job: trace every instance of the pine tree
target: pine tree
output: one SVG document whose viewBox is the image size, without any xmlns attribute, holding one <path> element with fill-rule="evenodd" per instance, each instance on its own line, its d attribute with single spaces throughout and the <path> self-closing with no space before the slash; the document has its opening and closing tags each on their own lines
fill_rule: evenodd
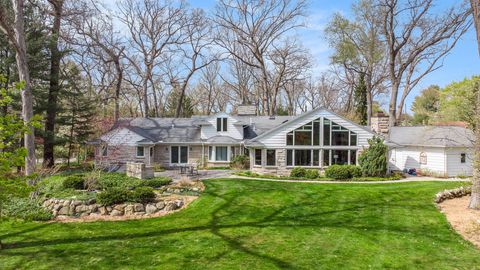
<svg viewBox="0 0 480 270">
<path fill-rule="evenodd" d="M 80 149 L 94 132 L 94 126 L 93 121 L 96 111 L 95 112 L 96 103 L 94 99 L 88 94 L 86 84 L 84 84 L 85 80 L 81 75 L 79 68 L 70 62 L 64 69 L 64 82 L 62 86 L 62 90 L 60 104 L 60 114 L 58 118 L 60 135 L 57 143 L 62 143 L 66 148 L 68 161 L 68 165 L 70 165 L 70 160 L 73 154 L 76 152 L 77 158 L 80 153 Z"/>
<path fill-rule="evenodd" d="M 176 90 L 172 90 L 172 91 L 169 96 L 167 102 L 167 109 L 165 115 L 165 116 L 170 117 L 174 117 L 176 113 L 177 104 L 178 104 L 180 97 L 180 92 Z M 192 105 L 192 101 L 190 97 L 186 94 L 183 99 L 183 101 L 180 116 L 181 117 L 189 118 L 190 117 L 194 114 L 194 106 Z"/>
<path fill-rule="evenodd" d="M 361 74 L 359 78 L 359 82 L 355 88 L 354 95 L 355 102 L 354 100 L 354 106 L 355 112 L 359 120 L 359 124 L 363 125 L 367 125 L 368 118 L 367 111 L 367 89 L 365 81 L 365 75 Z"/>
</svg>

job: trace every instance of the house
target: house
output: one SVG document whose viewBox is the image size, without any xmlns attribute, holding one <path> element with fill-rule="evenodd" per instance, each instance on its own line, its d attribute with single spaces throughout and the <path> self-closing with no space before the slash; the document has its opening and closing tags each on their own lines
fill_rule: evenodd
<svg viewBox="0 0 480 270">
<path fill-rule="evenodd" d="M 359 153 L 368 146 L 368 139 L 372 138 L 376 133 L 386 135 L 386 143 L 389 147 L 389 170 L 398 170 L 415 169 L 437 176 L 447 176 L 472 175 L 473 142 L 473 133 L 466 128 L 444 126 L 394 127 L 389 130 L 387 116 L 379 115 L 373 118 L 371 129 L 357 124 L 323 108 L 318 108 L 297 116 L 257 116 L 253 106 L 238 107 L 238 115 L 223 113 L 207 116 L 194 116 L 190 118 L 132 118 L 119 120 L 109 132 L 92 142 L 95 146 L 95 163 L 99 166 L 121 166 L 127 162 L 144 162 L 147 166 L 155 164 L 168 168 L 184 164 L 196 164 L 202 166 L 227 166 L 235 155 L 249 155 L 250 167 L 253 172 L 284 175 L 288 175 L 291 169 L 298 166 L 310 168 L 322 169 L 333 164 L 357 164 Z"/>
<path fill-rule="evenodd" d="M 286 174 L 295 166 L 311 167 L 320 169 L 331 164 L 356 164 L 359 152 L 368 145 L 367 140 L 375 134 L 369 130 L 322 108 L 316 109 L 298 116 L 256 116 L 254 107 L 238 108 L 239 115 L 232 115 L 221 113 L 209 116 L 194 116 L 190 118 L 139 118 L 121 119 L 105 134 L 90 144 L 95 145 L 95 164 L 101 166 L 108 166 L 130 162 L 142 162 L 148 165 L 159 164 L 165 168 L 183 164 L 197 164 L 203 166 L 226 166 L 235 155 L 245 154 L 250 156 L 251 167 L 252 171 Z"/>
<path fill-rule="evenodd" d="M 414 168 L 423 174 L 444 177 L 468 176 L 472 175 L 473 148 L 474 136 L 472 131 L 464 127 L 456 126 L 414 126 L 410 127 L 394 127 L 389 130 L 389 139 L 387 143 L 389 146 L 389 170 L 406 170 Z"/>
</svg>

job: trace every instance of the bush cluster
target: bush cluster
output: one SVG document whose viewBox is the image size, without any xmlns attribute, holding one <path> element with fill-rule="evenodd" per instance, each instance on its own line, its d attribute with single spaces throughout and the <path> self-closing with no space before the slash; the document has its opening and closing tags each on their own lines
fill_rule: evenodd
<svg viewBox="0 0 480 270">
<path fill-rule="evenodd" d="M 332 165 L 325 169 L 325 175 L 327 178 L 331 178 L 337 180 L 342 180 L 349 179 L 362 176 L 362 171 L 360 167 L 353 165 Z"/>
<path fill-rule="evenodd" d="M 67 189 L 68 188 L 79 190 L 85 189 L 84 188 L 84 176 L 82 175 L 70 175 L 65 178 L 63 182 L 63 187 Z"/>
<path fill-rule="evenodd" d="M 157 178 L 149 179 L 145 180 L 141 182 L 140 186 L 150 187 L 155 188 L 159 188 L 166 185 L 170 184 L 173 181 L 169 178 L 165 177 L 155 177 Z"/>
<path fill-rule="evenodd" d="M 40 201 L 36 200 L 33 200 L 29 198 L 19 198 L 15 197 L 13 198 L 9 198 L 6 202 L 3 207 L 3 214 L 9 217 L 23 219 L 29 221 L 45 221 L 49 220 L 53 217 L 51 212 L 41 206 Z"/>
<path fill-rule="evenodd" d="M 319 171 L 316 169 L 307 169 L 300 167 L 296 167 L 292 169 L 290 173 L 290 177 L 298 178 L 315 179 L 319 178 L 320 176 Z"/>
<path fill-rule="evenodd" d="M 241 170 L 248 169 L 250 165 L 249 157 L 245 155 L 238 155 L 234 157 L 233 157 L 230 163 L 230 168 L 237 169 Z"/>
<path fill-rule="evenodd" d="M 131 202 L 144 203 L 153 202 L 155 199 L 155 193 L 151 187 L 138 187 L 133 190 L 127 190 L 122 188 L 114 187 L 105 190 L 97 195 L 97 202 L 103 205 L 109 205 L 118 204 L 126 202 Z"/>
</svg>

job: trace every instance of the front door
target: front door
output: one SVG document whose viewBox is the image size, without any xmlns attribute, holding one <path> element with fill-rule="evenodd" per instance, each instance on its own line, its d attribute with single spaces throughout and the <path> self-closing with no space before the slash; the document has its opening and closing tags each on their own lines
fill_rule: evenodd
<svg viewBox="0 0 480 270">
<path fill-rule="evenodd" d="M 188 146 L 171 146 L 171 154 L 170 152 L 171 161 L 170 159 L 171 164 L 184 164 L 188 163 Z"/>
</svg>

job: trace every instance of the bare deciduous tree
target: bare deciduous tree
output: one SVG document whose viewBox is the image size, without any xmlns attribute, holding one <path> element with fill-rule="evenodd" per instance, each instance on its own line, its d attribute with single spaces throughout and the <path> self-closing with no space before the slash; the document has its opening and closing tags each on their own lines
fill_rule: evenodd
<svg viewBox="0 0 480 270">
<path fill-rule="evenodd" d="M 445 12 L 439 14 L 438 11 L 433 11 L 433 0 L 414 0 L 408 1 L 386 0 L 378 0 L 379 12 L 382 16 L 383 32 L 387 43 L 386 50 L 388 61 L 388 69 L 391 86 L 391 92 L 389 108 L 389 125 L 394 126 L 400 116 L 401 108 L 397 108 L 399 90 L 403 85 L 403 92 L 400 104 L 402 104 L 414 85 L 426 75 L 436 69 L 443 58 L 454 46 L 458 40 L 472 24 L 469 18 L 470 11 L 465 4 L 452 6 Z"/>
<path fill-rule="evenodd" d="M 235 1 L 231 0 L 220 0 L 216 6 L 214 18 L 218 28 L 216 43 L 225 49 L 230 56 L 241 61 L 255 71 L 256 78 L 262 91 L 263 113 L 273 115 L 276 111 L 276 105 L 277 95 L 284 80 L 283 67 L 276 64 L 282 65 L 284 61 L 273 59 L 277 56 L 282 54 L 282 42 L 287 40 L 287 35 L 293 30 L 304 25 L 300 20 L 305 14 L 306 8 L 306 2 L 302 0 L 298 1 L 288 0 L 268 0 L 264 1 L 244 0 Z M 239 52 L 248 53 L 251 57 L 244 58 Z M 287 43 L 291 43 L 294 37 L 289 37 Z M 290 66 L 289 62 L 284 66 Z"/>
<path fill-rule="evenodd" d="M 31 119 L 33 116 L 33 102 L 29 69 L 27 61 L 27 53 L 25 40 L 24 15 L 24 0 L 12 0 L 12 4 L 14 13 L 13 19 L 6 6 L 0 5 L 0 30 L 6 35 L 9 42 L 15 48 L 16 54 L 16 60 L 18 71 L 20 81 L 24 82 L 24 86 L 21 93 L 22 103 L 22 118 L 25 123 L 30 123 Z M 32 175 L 35 171 L 36 163 L 35 152 L 34 131 L 33 127 L 30 127 L 30 132 L 26 133 L 24 137 L 24 145 L 27 151 L 25 170 L 25 175 Z"/>
</svg>

